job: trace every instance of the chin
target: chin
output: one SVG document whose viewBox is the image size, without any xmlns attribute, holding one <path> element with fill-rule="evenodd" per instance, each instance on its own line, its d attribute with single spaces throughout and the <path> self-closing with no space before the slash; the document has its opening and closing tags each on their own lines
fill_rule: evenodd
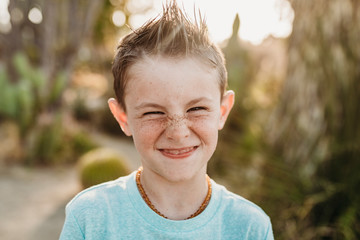
<svg viewBox="0 0 360 240">
<path fill-rule="evenodd" d="M 197 171 L 192 168 L 191 170 L 186 170 L 182 169 L 172 170 L 168 171 L 166 177 L 170 182 L 185 182 L 194 180 L 200 174 L 204 174 L 205 176 L 206 170 L 204 171 L 200 170 L 202 169 L 197 170 Z"/>
</svg>

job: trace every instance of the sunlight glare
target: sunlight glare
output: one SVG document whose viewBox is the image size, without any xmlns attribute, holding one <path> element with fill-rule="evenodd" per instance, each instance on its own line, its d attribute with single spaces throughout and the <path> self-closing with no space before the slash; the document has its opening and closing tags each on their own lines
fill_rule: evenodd
<svg viewBox="0 0 360 240">
<path fill-rule="evenodd" d="M 124 13 L 122 11 L 118 10 L 114 11 L 114 12 L 112 16 L 112 20 L 115 26 L 120 27 L 124 25 L 126 21 L 126 17 Z"/>
<path fill-rule="evenodd" d="M 2 0 L 4 1 L 0 1 L 0 32 L 5 33 L 6 33 L 10 32 L 11 28 L 10 15 L 8 11 L 8 4 L 9 4 L 8 0 Z"/>
<path fill-rule="evenodd" d="M 8 11 L 8 0 L 4 0 L 6 1 L 0 1 L 0 24 L 4 24 L 4 25 L 9 23 L 10 21 L 10 15 Z"/>
<path fill-rule="evenodd" d="M 211 37 L 216 42 L 220 42 L 230 37 L 232 33 L 232 25 L 236 15 L 238 12 L 240 19 L 240 31 L 239 35 L 241 39 L 248 41 L 254 44 L 260 44 L 266 38 L 271 35 L 275 37 L 284 38 L 290 35 L 292 30 L 292 23 L 294 16 L 291 6 L 287 0 L 224 0 L 220 1 L 216 0 L 178 0 L 180 6 L 183 6 L 190 17 L 192 17 L 195 9 L 200 9 L 202 14 L 206 19 Z M 162 4 L 167 0 L 153 0 L 154 10 L 140 16 L 136 16 L 132 19 L 131 24 L 134 28 L 140 27 L 147 20 L 156 16 L 162 9 Z"/>
<path fill-rule="evenodd" d="M 42 13 L 40 9 L 36 7 L 32 8 L 29 12 L 28 17 L 31 22 L 35 24 L 40 24 L 42 22 L 43 18 Z"/>
</svg>

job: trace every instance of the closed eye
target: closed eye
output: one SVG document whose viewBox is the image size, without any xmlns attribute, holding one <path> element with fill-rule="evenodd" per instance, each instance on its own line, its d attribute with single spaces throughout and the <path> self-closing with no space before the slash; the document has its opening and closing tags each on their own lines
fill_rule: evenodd
<svg viewBox="0 0 360 240">
<path fill-rule="evenodd" d="M 190 108 L 190 109 L 186 111 L 188 112 L 192 112 L 196 111 L 207 110 L 207 108 L 205 107 L 192 107 L 194 108 Z"/>
<path fill-rule="evenodd" d="M 151 112 L 147 112 L 143 114 L 144 116 L 147 115 L 161 115 L 165 113 L 158 111 L 153 111 Z"/>
</svg>

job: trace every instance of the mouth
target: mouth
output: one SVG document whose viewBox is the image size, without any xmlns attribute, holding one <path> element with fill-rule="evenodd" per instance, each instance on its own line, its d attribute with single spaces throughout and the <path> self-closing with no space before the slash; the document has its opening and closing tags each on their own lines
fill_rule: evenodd
<svg viewBox="0 0 360 240">
<path fill-rule="evenodd" d="M 184 158 L 189 156 L 199 147 L 197 146 L 193 146 L 191 147 L 179 148 L 159 149 L 160 152 L 164 155 L 171 158 Z"/>
</svg>

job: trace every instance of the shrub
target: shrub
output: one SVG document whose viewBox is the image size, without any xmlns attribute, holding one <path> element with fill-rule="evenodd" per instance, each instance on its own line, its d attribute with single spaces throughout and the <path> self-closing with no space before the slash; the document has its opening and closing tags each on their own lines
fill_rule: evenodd
<svg viewBox="0 0 360 240">
<path fill-rule="evenodd" d="M 130 173 L 129 168 L 125 159 L 125 158 L 118 153 L 112 150 L 104 148 L 99 148 L 89 152 L 82 156 L 79 160 L 79 174 L 81 183 L 84 189 L 85 188 L 108 181 L 113 180 Z"/>
<path fill-rule="evenodd" d="M 75 129 L 68 127 L 69 123 L 65 118 L 62 113 L 58 113 L 55 115 L 53 114 L 43 115 L 33 128 L 29 132 L 26 139 L 26 145 L 24 163 L 28 165 L 38 165 L 49 166 L 63 164 L 74 163 L 80 156 L 89 151 L 98 147 L 98 145 L 94 142 L 89 134 L 83 130 Z"/>
<path fill-rule="evenodd" d="M 40 68 L 36 68 L 31 65 L 27 56 L 24 53 L 20 52 L 15 54 L 12 60 L 12 65 L 15 69 L 16 77 L 11 79 L 6 68 L 0 66 L 0 118 L 9 119 L 17 123 L 20 129 L 22 135 L 26 135 L 36 123 L 41 114 L 47 109 L 49 109 L 54 106 L 54 104 L 60 100 L 61 94 L 65 88 L 66 80 L 66 76 L 64 72 L 59 72 L 54 78 L 52 84 L 49 84 L 46 80 L 46 75 Z"/>
</svg>

